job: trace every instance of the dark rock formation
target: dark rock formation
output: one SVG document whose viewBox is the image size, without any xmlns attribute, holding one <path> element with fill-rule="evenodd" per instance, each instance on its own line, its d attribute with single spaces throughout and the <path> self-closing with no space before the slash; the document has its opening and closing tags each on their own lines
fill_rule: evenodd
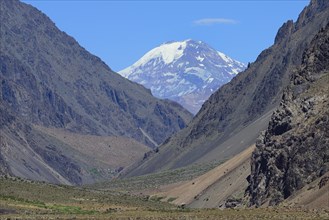
<svg viewBox="0 0 329 220">
<path fill-rule="evenodd" d="M 8 173 L 10 173 L 8 165 L 5 160 L 5 159 L 1 154 L 1 150 L 0 152 L 0 175 L 10 174 Z M 0 149 L 4 147 L 0 146 Z"/>
<path fill-rule="evenodd" d="M 324 177 L 320 180 L 319 185 L 319 189 L 320 189 L 328 184 L 329 180 L 329 177 L 327 176 L 325 177 Z"/>
<path fill-rule="evenodd" d="M 317 34 L 304 54 L 302 64 L 298 71 L 292 74 L 289 86 L 284 93 L 279 107 L 273 114 L 267 130 L 259 139 L 256 145 L 256 149 L 252 156 L 251 167 L 250 185 L 247 192 L 250 197 L 250 205 L 254 205 L 259 206 L 267 202 L 270 205 L 275 205 L 279 203 L 307 184 L 317 179 L 329 171 L 329 78 L 329 25 Z"/>
<path fill-rule="evenodd" d="M 220 208 L 237 208 L 243 206 L 242 202 L 243 204 L 243 202 L 241 198 L 237 199 L 239 198 L 235 198 L 231 197 L 229 198 L 227 198 L 225 202 Z"/>
</svg>

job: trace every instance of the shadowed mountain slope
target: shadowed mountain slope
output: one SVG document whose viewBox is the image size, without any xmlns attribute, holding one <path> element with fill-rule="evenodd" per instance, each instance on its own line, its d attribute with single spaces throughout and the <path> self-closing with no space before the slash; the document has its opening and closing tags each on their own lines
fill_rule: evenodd
<svg viewBox="0 0 329 220">
<path fill-rule="evenodd" d="M 78 44 L 74 39 L 58 29 L 51 20 L 35 8 L 15 0 L 1 1 L 1 86 L 2 90 L 1 103 L 11 109 L 15 115 L 30 123 L 67 129 L 76 132 L 101 135 L 115 135 L 131 137 L 143 143 L 153 146 L 152 142 L 144 135 L 142 131 L 146 133 L 158 144 L 164 141 L 168 136 L 182 128 L 191 119 L 191 115 L 177 104 L 167 101 L 158 100 L 151 95 L 150 91 L 139 85 L 129 81 L 114 72 L 103 62 L 97 57 L 92 55 Z"/>
<path fill-rule="evenodd" d="M 138 158 L 143 156 L 146 150 L 145 146 L 154 147 L 160 144 L 171 135 L 186 126 L 192 115 L 178 104 L 167 100 L 160 100 L 153 97 L 150 91 L 142 86 L 127 80 L 111 70 L 104 62 L 81 47 L 74 39 L 58 29 L 48 17 L 33 7 L 15 0 L 0 1 L 0 38 L 0 109 L 1 113 L 0 124 L 0 173 L 8 173 L 28 178 L 68 184 L 79 184 L 94 181 L 94 170 L 100 168 L 111 171 L 123 165 L 103 162 L 93 154 L 86 154 L 87 150 L 81 149 L 76 149 L 76 143 L 64 141 L 61 135 L 48 134 L 44 127 L 61 129 L 68 132 L 68 136 L 72 137 L 71 133 L 76 133 L 80 135 L 90 135 L 88 140 L 94 140 L 98 142 L 113 143 L 113 147 L 103 154 L 113 156 L 112 151 L 116 151 L 118 145 L 122 144 L 134 147 L 141 153 L 135 154 Z M 80 145 L 84 148 L 100 146 L 105 151 L 105 147 L 90 142 L 90 146 Z M 126 162 L 131 152 L 127 152 L 127 157 L 121 158 Z M 137 157 L 132 157 L 128 163 L 132 163 Z M 114 138 L 105 138 L 109 136 L 119 137 L 118 141 Z M 40 129 L 35 129 L 36 124 Z"/>
<path fill-rule="evenodd" d="M 246 178 L 250 173 L 250 158 L 255 146 L 251 146 L 239 154 L 222 164 L 207 172 L 206 173 L 191 180 L 176 184 L 174 187 L 170 187 L 155 195 L 163 198 L 164 202 L 170 198 L 175 198 L 171 203 L 178 205 L 185 204 L 190 207 L 197 208 L 218 208 L 224 203 L 227 198 L 233 195 L 243 197 L 244 191 L 248 184 Z"/>
</svg>

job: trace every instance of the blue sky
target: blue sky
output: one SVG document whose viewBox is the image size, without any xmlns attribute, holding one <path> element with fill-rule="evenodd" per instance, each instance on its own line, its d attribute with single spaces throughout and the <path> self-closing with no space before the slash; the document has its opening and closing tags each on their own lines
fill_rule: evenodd
<svg viewBox="0 0 329 220">
<path fill-rule="evenodd" d="M 118 71 L 132 64 L 151 49 L 167 41 L 178 41 L 188 39 L 201 40 L 231 57 L 245 63 L 254 61 L 259 53 L 273 44 L 278 28 L 286 21 L 290 19 L 296 20 L 302 9 L 308 4 L 310 0 L 255 0 L 225 1 L 221 0 L 215 1 L 175 1 L 171 0 L 163 1 L 140 1 L 86 0 L 24 0 L 24 2 L 31 4 L 49 16 L 59 28 L 75 38 L 82 46 L 92 53 L 98 56 L 110 66 L 113 70 Z"/>
</svg>

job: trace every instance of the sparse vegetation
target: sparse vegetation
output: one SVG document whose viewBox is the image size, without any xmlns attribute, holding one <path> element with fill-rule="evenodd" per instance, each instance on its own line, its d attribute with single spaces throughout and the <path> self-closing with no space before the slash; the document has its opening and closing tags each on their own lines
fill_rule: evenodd
<svg viewBox="0 0 329 220">
<path fill-rule="evenodd" d="M 177 199 L 178 198 L 172 197 L 171 197 L 167 199 L 167 203 L 168 201 L 169 203 Z"/>
<path fill-rule="evenodd" d="M 90 171 L 90 173 L 97 176 L 101 174 L 100 173 L 97 168 L 92 168 Z"/>
<path fill-rule="evenodd" d="M 121 179 L 115 179 L 111 181 L 99 183 L 89 187 L 100 189 L 109 189 L 113 190 L 128 191 L 130 192 L 135 191 L 139 191 L 147 189 L 155 189 L 161 186 L 178 182 L 183 181 L 190 180 L 205 173 L 210 170 L 224 162 L 222 161 L 217 162 L 206 164 L 201 164 L 203 165 L 198 164 L 178 169 L 165 171 L 153 174 L 129 178 Z"/>
<path fill-rule="evenodd" d="M 162 201 L 160 200 L 164 199 L 164 197 L 158 196 L 153 196 L 149 198 L 151 199 L 149 200 L 154 201 Z"/>
<path fill-rule="evenodd" d="M 161 201 L 163 197 L 134 196 L 122 193 L 107 190 L 103 191 L 60 185 L 55 185 L 44 183 L 9 177 L 6 178 L 0 177 L 0 219 L 269 219 L 273 218 L 278 219 L 328 219 L 329 213 L 321 210 L 313 211 L 308 210 L 287 208 L 283 207 L 270 209 L 228 209 L 224 210 L 214 209 L 190 209 L 183 206 L 175 206 Z M 168 198 L 167 201 L 171 201 L 176 198 Z"/>
</svg>

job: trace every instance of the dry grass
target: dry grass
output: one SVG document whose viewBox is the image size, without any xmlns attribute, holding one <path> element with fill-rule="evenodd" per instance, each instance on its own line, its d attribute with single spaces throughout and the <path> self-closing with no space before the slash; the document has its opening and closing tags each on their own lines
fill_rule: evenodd
<svg viewBox="0 0 329 220">
<path fill-rule="evenodd" d="M 126 191 L 137 193 L 148 191 L 157 192 L 162 186 L 172 185 L 186 181 L 191 180 L 207 172 L 223 162 L 213 162 L 215 163 L 202 164 L 198 164 L 176 169 L 172 170 L 168 170 L 152 174 L 128 178 L 119 179 L 115 179 L 108 181 L 97 183 L 89 187 L 99 189 L 109 189 L 119 191 Z"/>
<path fill-rule="evenodd" d="M 283 208 L 267 209 L 229 209 L 225 210 L 213 209 L 186 209 L 178 208 L 172 205 L 155 200 L 148 199 L 147 197 L 138 197 L 116 192 L 91 190 L 80 188 L 47 184 L 28 181 L 15 178 L 0 178 L 0 219 L 328 219 L 329 213 L 325 211 L 311 211 L 299 209 Z"/>
</svg>

